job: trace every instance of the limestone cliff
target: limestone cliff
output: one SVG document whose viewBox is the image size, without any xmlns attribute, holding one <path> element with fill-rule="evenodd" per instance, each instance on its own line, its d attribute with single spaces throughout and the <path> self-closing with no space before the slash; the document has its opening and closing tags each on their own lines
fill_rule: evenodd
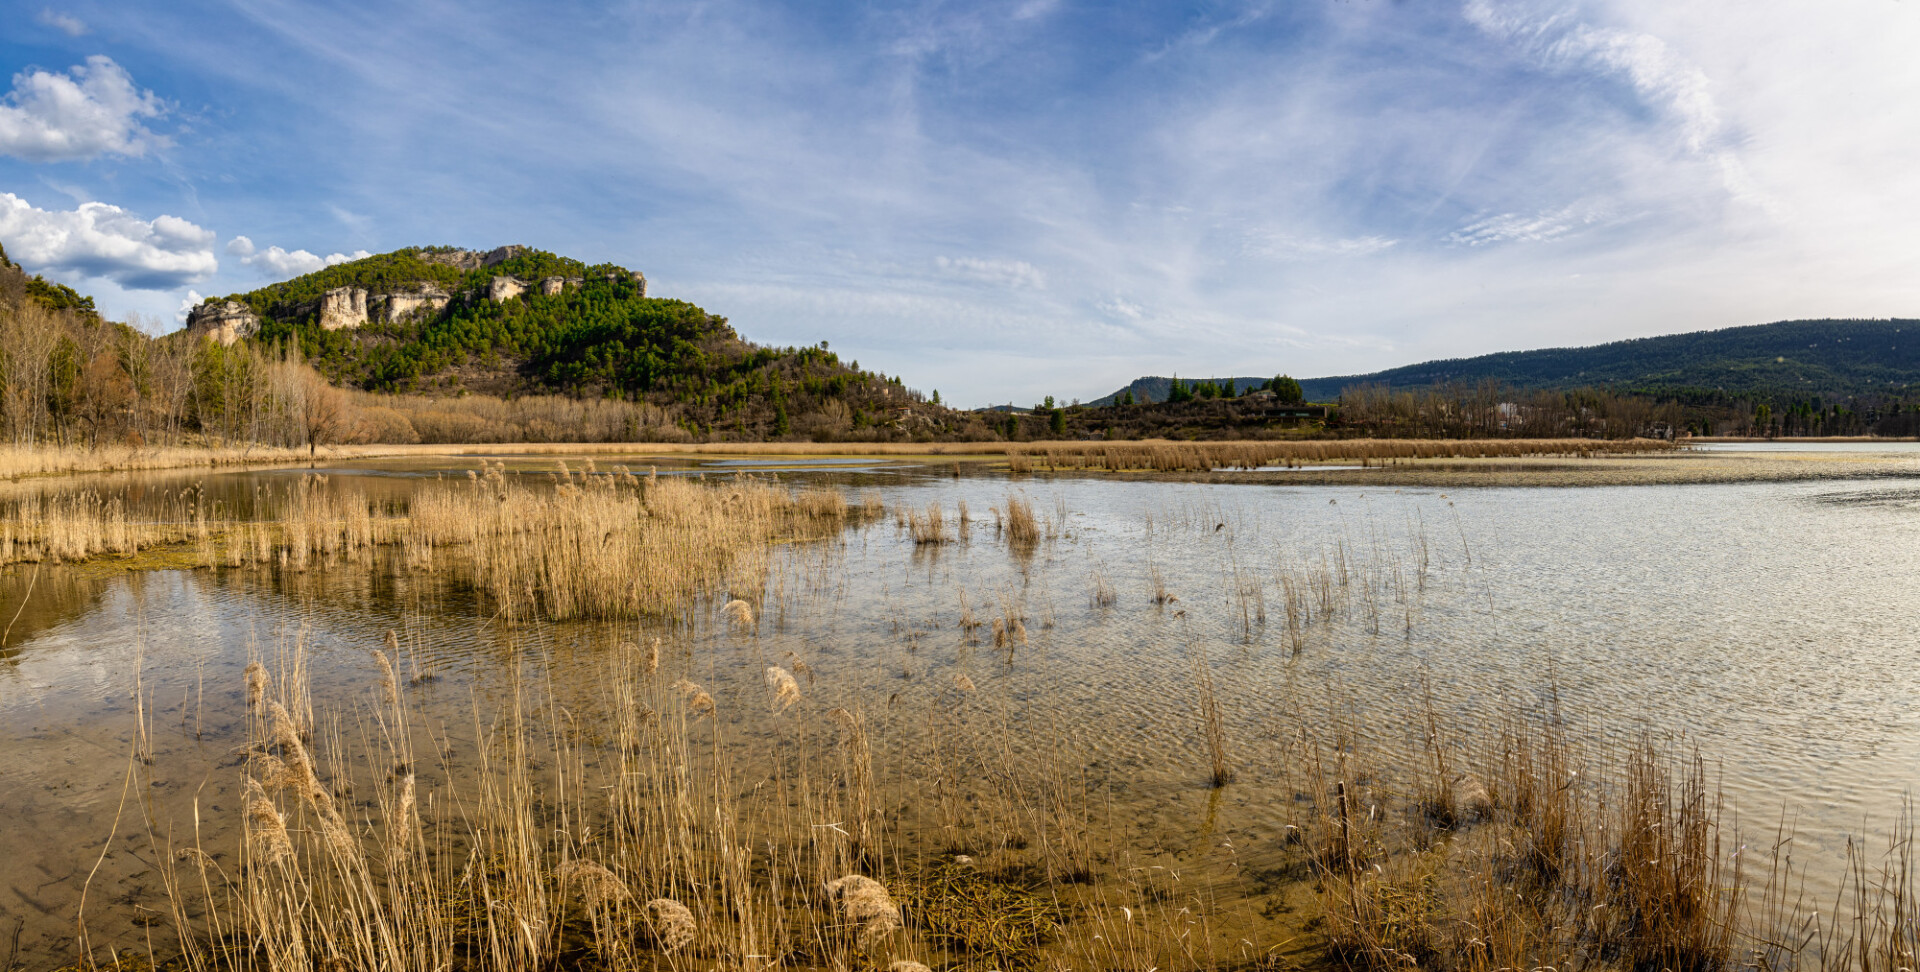
<svg viewBox="0 0 1920 972">
<path fill-rule="evenodd" d="M 338 330 L 344 328 L 357 328 L 367 323 L 368 295 L 366 290 L 359 288 L 342 287 L 327 291 L 320 299 L 318 310 L 318 323 L 323 330 Z"/>
<path fill-rule="evenodd" d="M 419 256 L 423 261 L 451 266 L 464 271 L 483 269 L 503 263 L 526 252 L 527 248 L 519 245 L 506 245 L 484 253 L 466 250 L 438 251 L 420 251 Z"/>
<path fill-rule="evenodd" d="M 488 290 L 488 299 L 495 302 L 500 302 L 522 294 L 526 291 L 527 287 L 525 283 L 514 277 L 508 276 L 496 276 L 491 279 Z"/>
<path fill-rule="evenodd" d="M 214 302 L 210 301 L 192 309 L 187 318 L 186 327 L 187 333 L 213 339 L 224 345 L 231 345 L 241 337 L 248 337 L 258 333 L 261 320 L 247 305 L 233 301 Z"/>
<path fill-rule="evenodd" d="M 451 299 L 450 295 L 434 284 L 422 284 L 417 290 L 392 293 L 376 299 L 378 308 L 375 312 L 382 321 L 399 321 L 417 313 L 436 314 L 445 309 Z"/>
<path fill-rule="evenodd" d="M 355 330 L 371 324 L 432 320 L 456 311 L 462 302 L 484 300 L 498 303 L 528 296 L 558 296 L 584 286 L 590 268 L 579 262 L 519 245 L 507 245 L 487 251 L 412 248 L 332 267 L 230 299 L 210 298 L 189 315 L 189 330 L 230 344 L 242 337 L 266 334 L 276 339 L 286 325 L 313 324 L 323 331 Z M 591 269 L 596 279 L 631 280 L 640 297 L 647 296 L 645 275 L 609 265 Z"/>
</svg>

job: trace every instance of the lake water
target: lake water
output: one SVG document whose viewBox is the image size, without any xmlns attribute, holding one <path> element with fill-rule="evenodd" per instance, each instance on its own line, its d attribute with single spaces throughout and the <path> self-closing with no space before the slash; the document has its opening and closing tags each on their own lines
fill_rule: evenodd
<svg viewBox="0 0 1920 972">
<path fill-rule="evenodd" d="M 352 713 L 375 683 L 370 654 L 397 630 L 410 671 L 430 673 L 411 701 L 444 728 L 450 752 L 472 734 L 473 713 L 509 693 L 510 674 L 537 668 L 559 694 L 589 692 L 617 642 L 664 639 L 671 669 L 708 687 L 735 742 L 740 787 L 774 772 L 762 671 L 804 660 L 807 712 L 845 705 L 871 714 L 882 803 L 904 833 L 926 826 L 927 754 L 943 741 L 933 713 L 956 712 L 956 675 L 972 682 L 973 727 L 1013 761 L 1063 766 L 1097 808 L 1108 864 L 1187 868 L 1221 900 L 1285 898 L 1259 876 L 1283 870 L 1300 781 L 1283 756 L 1291 739 L 1337 722 L 1380 767 L 1418 764 L 1427 732 L 1427 689 L 1446 735 L 1466 754 L 1504 712 L 1558 712 L 1597 744 L 1650 735 L 1700 748 L 1742 827 L 1769 834 L 1783 815 L 1794 820 L 1813 889 L 1835 888 L 1848 834 L 1888 828 L 1920 767 L 1920 606 L 1920 479 L 1555 489 L 1386 490 L 1326 485 L 1217 485 L 969 475 L 860 461 L 858 468 L 778 475 L 878 495 L 890 510 L 942 507 L 951 530 L 963 502 L 972 522 L 951 544 L 918 547 L 890 516 L 831 541 L 781 549 L 751 637 L 730 629 L 715 607 L 661 622 L 499 625 L 470 594 L 389 564 L 289 572 L 246 569 L 120 573 L 95 565 L 6 568 L 0 587 L 0 820 L 0 955 L 17 925 L 21 962 L 31 970 L 70 961 L 82 889 L 95 942 L 139 947 L 166 908 L 152 833 L 190 834 L 197 814 L 205 843 L 233 842 L 246 735 L 245 662 L 299 648 L 310 656 L 316 710 Z M 194 488 L 244 514 L 252 496 L 305 470 L 106 478 L 92 485 L 124 492 L 135 509 Z M 1190 662 L 1203 652 L 1218 695 L 1236 780 L 1220 791 L 1209 787 Z M 464 465 L 359 463 L 328 471 L 327 486 L 400 505 L 417 479 Z M 1030 501 L 1051 537 L 1025 553 L 998 537 L 994 520 L 1012 495 Z M 1221 940 L 1288 934 L 1288 908 L 1222 907 Z M 1337 577 L 1340 606 L 1290 626 L 1285 593 Z M 991 633 L 962 620 L 1023 617 L 1026 643 L 995 648 Z M 528 459 L 514 466 L 536 478 L 553 460 Z M 990 773 L 955 785 L 989 788 Z"/>
</svg>

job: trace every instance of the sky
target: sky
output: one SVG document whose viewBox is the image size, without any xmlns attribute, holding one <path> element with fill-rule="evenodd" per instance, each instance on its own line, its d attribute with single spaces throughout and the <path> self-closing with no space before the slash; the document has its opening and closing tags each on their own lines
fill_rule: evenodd
<svg viewBox="0 0 1920 972">
<path fill-rule="evenodd" d="M 183 0 L 155 3 L 0 3 L 0 243 L 17 263 L 97 297 L 102 311 L 156 333 L 176 328 L 201 296 L 241 292 L 358 255 L 434 243 L 485 249 L 512 242 L 645 271 L 653 294 L 694 301 L 760 344 L 817 344 L 960 405 L 1096 398 L 1143 374 L 1342 376 L 1431 359 L 1813 317 L 1920 317 L 1920 1 L 1312 0 L 1189 4 L 1028 0 L 980 2 L 389 3 Z"/>
</svg>

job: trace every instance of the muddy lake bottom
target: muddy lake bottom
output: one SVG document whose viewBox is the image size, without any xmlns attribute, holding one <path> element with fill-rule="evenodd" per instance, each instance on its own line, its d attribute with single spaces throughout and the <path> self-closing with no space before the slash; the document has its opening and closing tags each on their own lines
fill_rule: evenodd
<svg viewBox="0 0 1920 972">
<path fill-rule="evenodd" d="M 1850 835 L 1884 847 L 1920 765 L 1919 640 L 1920 475 L 1904 475 L 1901 455 L 1863 479 L 1804 476 L 1575 487 L 1422 485 L 1386 467 L 1250 482 L 1137 481 L 1121 477 L 1015 477 L 868 459 L 661 464 L 660 474 L 775 476 L 877 497 L 889 512 L 830 539 L 780 545 L 764 578 L 672 616 L 633 621 L 507 623 L 475 592 L 385 555 L 366 563 L 117 572 L 94 565 L 14 565 L 0 579 L 0 817 L 0 953 L 33 970 L 76 962 L 81 916 L 94 953 L 165 951 L 167 899 L 158 847 L 201 846 L 218 861 L 235 859 L 249 754 L 248 661 L 303 658 L 319 750 L 340 761 L 361 748 L 383 703 L 375 654 L 398 642 L 399 693 L 437 753 L 422 780 L 454 789 L 489 756 L 489 726 L 523 697 L 582 726 L 609 706 L 605 674 L 633 646 L 662 645 L 653 708 L 679 704 L 666 685 L 684 679 L 711 692 L 713 711 L 685 728 L 765 841 L 792 812 L 781 793 L 806 760 L 839 766 L 834 709 L 858 714 L 870 749 L 883 870 L 905 877 L 966 865 L 1019 878 L 1086 930 L 1101 903 L 1149 900 L 1184 915 L 1187 964 L 1210 969 L 1309 959 L 1314 894 L 1292 831 L 1302 819 L 1301 739 L 1340 737 L 1370 807 L 1406 806 L 1437 729 L 1470 778 L 1490 724 L 1514 712 L 1556 721 L 1598 753 L 1639 738 L 1704 755 L 1733 822 L 1760 841 L 1791 820 L 1809 894 L 1830 896 L 1842 884 Z M 118 490 L 130 506 L 192 487 L 244 518 L 262 494 L 311 470 L 95 477 L 85 488 Z M 424 480 L 466 477 L 463 465 L 427 459 L 326 468 L 326 488 L 400 506 Z M 1234 780 L 1212 787 L 1194 659 L 1210 677 Z M 1044 537 L 1029 547 L 1008 544 L 1002 524 L 1010 496 L 1032 504 Z M 917 544 L 897 513 L 941 509 L 947 542 Z M 768 667 L 798 673 L 799 702 L 769 703 Z M 554 460 L 527 458 L 514 471 L 538 479 Z M 721 611 L 735 597 L 750 604 L 750 625 Z M 1763 460 L 1714 454 L 1715 469 Z M 581 731 L 584 752 L 612 744 Z"/>
</svg>

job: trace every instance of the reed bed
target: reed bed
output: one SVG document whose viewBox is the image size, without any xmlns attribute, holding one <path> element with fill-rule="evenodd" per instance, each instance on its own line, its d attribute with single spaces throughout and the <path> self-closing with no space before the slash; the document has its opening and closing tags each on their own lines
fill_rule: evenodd
<svg viewBox="0 0 1920 972">
<path fill-rule="evenodd" d="M 985 801 L 939 797 L 963 830 L 904 828 L 869 713 L 815 702 L 786 668 L 766 668 L 769 704 L 739 708 L 693 684 L 655 652 L 627 644 L 609 658 L 589 697 L 560 697 L 536 674 L 519 680 L 508 697 L 474 705 L 475 738 L 455 744 L 413 707 L 420 691 L 395 682 L 401 652 L 377 652 L 367 690 L 351 711 L 302 722 L 298 698 L 300 657 L 258 660 L 248 671 L 248 727 L 235 848 L 204 841 L 197 826 L 175 844 L 156 836 L 178 968 L 195 972 L 336 968 L 508 970 L 706 968 L 1037 968 L 1054 947 L 1079 967 L 1110 967 L 1117 956 L 1098 937 L 1063 943 L 1063 930 L 1086 905 L 1032 875 L 1086 872 L 1091 821 L 1059 779 L 1070 759 L 1037 767 L 968 732 L 972 684 L 931 713 L 947 727 L 938 776 L 980 767 L 1000 782 Z M 735 732 L 777 731 L 784 756 L 749 768 L 733 756 Z M 1035 819 L 1074 835 L 1021 851 Z M 1126 906 L 1170 922 L 1182 903 L 1129 898 Z M 760 785 L 742 790 L 738 781 L 763 772 Z"/>
<path fill-rule="evenodd" d="M 571 691 L 516 649 L 511 692 L 475 692 L 469 729 L 452 728 L 407 681 L 398 638 L 372 657 L 363 694 L 344 711 L 314 711 L 304 642 L 248 666 L 240 799 L 223 807 L 241 833 L 230 846 L 198 833 L 155 848 L 178 967 L 194 972 L 360 968 L 418 970 L 861 969 L 1277 969 L 1298 967 L 1281 946 L 1362 970 L 1910 971 L 1919 939 L 1909 815 L 1886 849 L 1849 846 L 1850 879 L 1839 901 L 1811 903 L 1800 893 L 1790 834 L 1741 837 L 1698 751 L 1646 737 L 1597 741 L 1555 703 L 1488 706 L 1466 727 L 1451 725 L 1430 684 L 1399 727 L 1356 726 L 1326 688 L 1259 685 L 1253 667 L 1368 628 L 1377 636 L 1397 597 L 1410 627 L 1432 556 L 1422 527 L 1402 555 L 1346 540 L 1259 572 L 1235 556 L 1231 513 L 1212 506 L 1162 514 L 1155 528 L 1224 539 L 1220 590 L 1147 568 L 1152 605 L 1119 599 L 1103 572 L 1089 578 L 1092 609 L 1153 612 L 1155 624 L 1225 607 L 1247 645 L 1265 620 L 1265 589 L 1277 587 L 1286 625 L 1272 658 L 1191 638 L 1184 653 L 1137 653 L 1137 675 L 1192 687 L 1195 731 L 1165 752 L 1144 755 L 1208 798 L 1193 851 L 1129 844 L 1125 776 L 1090 782 L 1089 750 L 1053 723 L 1052 705 L 998 690 L 976 645 L 984 628 L 1007 662 L 1048 651 L 1049 608 L 1032 607 L 1040 651 L 1029 652 L 1029 590 L 1008 586 L 981 612 L 957 589 L 957 625 L 889 615 L 913 667 L 932 661 L 916 638 L 943 628 L 953 634 L 953 665 L 930 690 L 840 684 L 803 642 L 781 656 L 761 641 L 786 608 L 764 590 L 771 541 L 832 535 L 879 505 L 741 478 L 718 484 L 559 467 L 545 486 L 514 481 L 496 462 L 463 479 L 426 484 L 405 509 L 382 510 L 332 493 L 315 477 L 261 500 L 279 520 L 221 533 L 183 504 L 191 544 L 223 562 L 322 567 L 391 547 L 457 572 L 504 619 L 618 618 L 677 611 L 744 656 L 734 692 L 685 645 L 638 638 L 604 655 Z M 1256 823 L 1215 833 L 1213 812 L 1253 778 L 1281 775 Z M 993 511 L 1016 559 L 1050 534 L 1022 496 Z M 1283 941 L 1235 936 L 1290 893 L 1305 906 Z M 1260 878 L 1282 889 L 1263 902 L 1247 892 L 1248 869 L 1220 849 L 1258 839 Z M 895 513 L 914 541 L 949 522 L 938 506 Z M 84 512 L 109 536 L 123 516 L 108 504 Z M 1398 730 L 1418 741 L 1401 752 L 1376 740 Z M 843 592 L 815 578 L 826 603 Z"/>
<path fill-rule="evenodd" d="M 587 697 L 564 697 L 534 672 L 505 697 L 474 703 L 474 738 L 456 743 L 415 707 L 418 691 L 396 681 L 404 656 L 394 641 L 374 657 L 365 694 L 349 713 L 310 713 L 302 644 L 249 666 L 238 842 L 231 850 L 192 831 L 156 842 L 177 968 L 197 972 L 331 968 L 531 970 L 777 967 L 833 969 L 1289 968 L 1264 945 L 1238 956 L 1217 951 L 1206 928 L 1220 910 L 1197 860 L 1171 875 L 1114 846 L 1075 780 L 1076 755 L 1050 738 L 1017 755 L 992 704 L 964 674 L 927 712 L 930 751 L 905 752 L 887 743 L 872 713 L 818 701 L 785 667 L 766 668 L 764 704 L 742 706 L 693 684 L 654 648 L 626 645 L 608 657 Z M 1512 708 L 1458 736 L 1435 715 L 1427 745 L 1454 756 L 1400 768 L 1356 726 L 1291 719 L 1277 761 L 1297 792 L 1285 805 L 1288 865 L 1308 890 L 1312 921 L 1296 933 L 1346 968 L 1494 972 L 1501 969 L 1889 972 L 1913 968 L 1917 914 L 1908 816 L 1885 853 L 1849 848 L 1850 880 L 1841 900 L 1821 909 L 1797 894 L 1790 834 L 1743 844 L 1698 752 L 1643 736 L 1619 745 L 1576 736 L 1561 713 Z M 779 741 L 771 762 L 743 759 L 739 737 L 770 731 Z M 1441 784 L 1457 795 L 1446 820 L 1432 811 Z M 1213 786 L 1234 786 L 1216 750 Z M 1216 700 L 1205 735 L 1225 738 Z M 914 827 L 916 802 L 940 825 Z M 1198 685 L 1207 658 L 1192 653 Z"/>
<path fill-rule="evenodd" d="M 1540 968 L 1729 972 L 1736 969 L 1889 972 L 1910 968 L 1920 938 L 1912 864 L 1913 818 L 1904 815 L 1883 854 L 1873 854 L 1849 840 L 1850 880 L 1838 899 L 1821 906 L 1806 898 L 1787 829 L 1743 843 L 1699 751 L 1641 736 L 1621 746 L 1579 744 L 1558 720 L 1510 710 L 1477 744 L 1483 757 L 1448 779 L 1384 779 L 1354 731 L 1336 727 L 1324 736 L 1303 735 L 1289 750 L 1308 799 L 1295 806 L 1296 834 L 1309 869 L 1326 947 L 1338 964 L 1368 970 L 1432 968 L 1463 972 Z M 1461 788 L 1455 814 L 1436 815 L 1433 795 L 1443 786 Z M 1430 773 L 1452 772 L 1443 760 Z"/>
<path fill-rule="evenodd" d="M 335 563 L 368 563 L 382 550 L 399 551 L 410 566 L 437 569 L 480 592 L 495 612 L 507 620 L 633 617 L 681 612 L 706 594 L 732 590 L 757 600 L 773 540 L 830 537 L 871 510 L 851 507 L 837 491 L 810 488 L 797 491 L 744 476 L 717 484 L 631 473 L 597 474 L 590 459 L 578 473 L 561 464 L 544 485 L 507 477 L 502 463 L 487 464 L 461 480 L 442 480 L 423 486 L 403 505 L 389 507 L 356 492 L 330 489 L 325 476 L 304 476 L 280 490 L 260 490 L 249 515 L 241 517 L 190 488 L 153 500 L 158 516 L 133 519 L 121 497 L 91 492 L 41 495 L 8 503 L 0 530 L 0 562 L 71 562 L 106 556 L 131 557 L 160 547 L 203 567 L 268 566 L 299 571 Z"/>
<path fill-rule="evenodd" d="M 248 444 L 229 446 L 125 446 L 105 445 L 90 447 L 46 445 L 32 446 L 0 446 L 0 479 L 89 473 L 209 467 L 228 467 L 304 463 L 313 460 L 307 449 Z M 329 459 L 352 458 L 385 453 L 383 447 L 368 448 L 329 446 L 320 453 Z"/>
<path fill-rule="evenodd" d="M 1329 440 L 1217 442 L 1048 442 L 1012 446 L 1006 451 L 1010 468 L 1016 472 L 1076 470 L 1190 472 L 1347 462 L 1367 464 L 1430 459 L 1472 459 L 1547 456 L 1583 457 L 1668 452 L 1677 446 L 1663 440 L 1519 439 L 1422 440 L 1349 439 Z"/>
</svg>

